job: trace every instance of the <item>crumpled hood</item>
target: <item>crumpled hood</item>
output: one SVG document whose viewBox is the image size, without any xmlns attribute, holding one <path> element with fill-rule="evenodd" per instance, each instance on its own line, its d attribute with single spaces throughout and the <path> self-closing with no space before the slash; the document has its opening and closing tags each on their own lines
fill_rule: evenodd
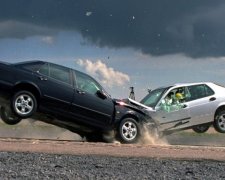
<svg viewBox="0 0 225 180">
<path fill-rule="evenodd" d="M 149 111 L 153 111 L 153 108 L 150 107 L 136 101 L 132 99 L 128 98 L 129 102 L 134 105 L 140 107 L 142 109 L 148 110 Z"/>
<path fill-rule="evenodd" d="M 154 110 L 150 107 L 146 106 L 145 105 L 138 102 L 132 99 L 128 98 L 127 99 L 119 100 L 114 100 L 117 105 L 125 106 L 126 107 L 134 110 L 137 111 L 141 112 L 145 114 L 147 113 L 148 114 L 147 112 L 150 112 Z"/>
</svg>

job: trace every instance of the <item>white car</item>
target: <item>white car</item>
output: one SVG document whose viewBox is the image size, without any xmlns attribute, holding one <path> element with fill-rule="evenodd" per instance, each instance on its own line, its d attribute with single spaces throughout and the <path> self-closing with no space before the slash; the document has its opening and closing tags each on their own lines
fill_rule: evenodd
<svg viewBox="0 0 225 180">
<path fill-rule="evenodd" d="M 207 82 L 202 82 L 200 83 L 189 83 L 177 84 L 170 86 L 158 88 L 149 92 L 149 94 L 145 97 L 139 103 L 129 98 L 130 103 L 140 107 L 152 117 L 156 124 L 159 132 L 163 132 L 163 134 L 168 134 L 174 131 L 185 129 L 192 129 L 196 132 L 203 132 L 207 131 L 212 124 L 216 130 L 221 133 L 225 133 L 225 87 L 213 83 Z"/>
</svg>

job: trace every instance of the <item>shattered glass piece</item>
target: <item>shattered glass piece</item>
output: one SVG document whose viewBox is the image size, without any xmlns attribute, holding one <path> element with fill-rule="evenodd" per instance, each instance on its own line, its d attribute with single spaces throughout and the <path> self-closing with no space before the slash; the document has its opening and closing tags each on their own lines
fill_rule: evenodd
<svg viewBox="0 0 225 180">
<path fill-rule="evenodd" d="M 86 16 L 91 16 L 92 14 L 92 12 L 88 11 L 87 13 L 86 11 Z"/>
</svg>

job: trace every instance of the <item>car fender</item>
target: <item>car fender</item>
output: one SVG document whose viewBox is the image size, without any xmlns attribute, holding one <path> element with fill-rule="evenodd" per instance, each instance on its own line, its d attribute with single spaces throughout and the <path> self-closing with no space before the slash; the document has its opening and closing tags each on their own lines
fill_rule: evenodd
<svg viewBox="0 0 225 180">
<path fill-rule="evenodd" d="M 121 105 L 115 105 L 115 122 L 114 122 L 117 126 L 124 118 L 128 118 L 128 117 L 132 118 L 136 120 L 140 123 L 142 123 L 146 122 L 150 120 L 152 120 L 150 116 L 142 111 L 134 107 L 127 105 L 129 106 Z"/>
<path fill-rule="evenodd" d="M 224 102 L 220 102 L 217 107 L 217 109 L 222 106 L 225 106 L 225 100 Z"/>
<path fill-rule="evenodd" d="M 34 83 L 32 81 L 24 80 L 20 80 L 22 81 L 18 81 L 14 84 L 13 89 L 14 93 L 16 90 L 22 88 L 20 89 L 26 90 L 27 86 L 29 88 L 34 88 L 37 92 L 40 97 L 42 97 L 42 94 L 39 87 Z"/>
<path fill-rule="evenodd" d="M 225 102 L 221 102 L 221 104 L 220 102 L 215 110 L 215 111 L 214 118 L 218 112 L 222 110 L 225 110 Z"/>
</svg>

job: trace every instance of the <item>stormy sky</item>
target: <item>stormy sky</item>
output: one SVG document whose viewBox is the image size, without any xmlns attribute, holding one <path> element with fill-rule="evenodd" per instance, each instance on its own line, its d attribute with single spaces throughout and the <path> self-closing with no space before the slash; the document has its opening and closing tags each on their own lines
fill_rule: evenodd
<svg viewBox="0 0 225 180">
<path fill-rule="evenodd" d="M 86 70 L 84 62 L 92 63 L 93 66 L 100 62 L 107 69 L 113 70 L 113 74 L 121 74 L 127 77 L 125 89 L 131 85 L 137 86 L 137 91 L 148 86 L 157 86 L 166 83 L 173 83 L 177 81 L 217 81 L 225 85 L 225 81 L 220 79 L 225 73 L 223 73 L 225 52 L 225 0 L 219 0 L 122 0 L 29 0 L 0 0 L 0 60 L 17 61 L 30 58 L 35 59 L 39 58 L 71 66 L 73 63 L 79 66 L 75 61 L 83 62 L 80 68 Z M 112 90 L 117 96 L 118 92 Z"/>
</svg>

